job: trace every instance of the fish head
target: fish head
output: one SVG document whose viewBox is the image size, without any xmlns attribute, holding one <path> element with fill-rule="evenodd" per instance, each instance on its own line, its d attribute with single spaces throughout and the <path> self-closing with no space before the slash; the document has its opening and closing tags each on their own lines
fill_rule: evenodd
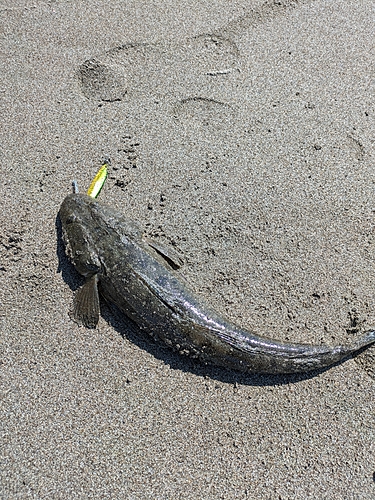
<svg viewBox="0 0 375 500">
<path fill-rule="evenodd" d="M 95 242 L 95 224 L 94 215 L 96 201 L 87 195 L 74 193 L 67 196 L 64 200 L 60 208 L 59 214 L 62 226 L 63 238 L 67 254 L 80 274 L 86 277 L 91 276 L 100 272 L 102 267 L 98 254 Z"/>
</svg>

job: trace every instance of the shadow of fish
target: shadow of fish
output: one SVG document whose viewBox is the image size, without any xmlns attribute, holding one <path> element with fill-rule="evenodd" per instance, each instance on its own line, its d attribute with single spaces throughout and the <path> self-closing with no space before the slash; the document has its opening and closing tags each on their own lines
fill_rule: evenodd
<svg viewBox="0 0 375 500">
<path fill-rule="evenodd" d="M 231 323 L 220 316 L 193 293 L 177 271 L 181 264 L 174 251 L 146 238 L 136 224 L 110 208 L 83 194 L 69 194 L 63 202 L 59 211 L 66 251 L 79 273 L 86 277 L 86 282 L 75 295 L 73 313 L 76 320 L 93 329 L 99 320 L 99 299 L 98 286 L 103 297 L 114 304 L 139 326 L 180 353 L 210 363 L 250 373 L 287 374 L 321 369 L 343 360 L 375 342 L 375 331 L 369 331 L 349 345 L 332 347 L 285 343 L 257 336 Z"/>
</svg>

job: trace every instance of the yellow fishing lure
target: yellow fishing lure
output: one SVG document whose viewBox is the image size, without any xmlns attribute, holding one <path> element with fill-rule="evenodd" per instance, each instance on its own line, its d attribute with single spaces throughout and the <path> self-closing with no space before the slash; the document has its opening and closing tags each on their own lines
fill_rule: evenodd
<svg viewBox="0 0 375 500">
<path fill-rule="evenodd" d="M 86 194 L 94 198 L 97 198 L 107 178 L 108 172 L 108 166 L 105 162 L 102 166 L 94 178 Z"/>
</svg>

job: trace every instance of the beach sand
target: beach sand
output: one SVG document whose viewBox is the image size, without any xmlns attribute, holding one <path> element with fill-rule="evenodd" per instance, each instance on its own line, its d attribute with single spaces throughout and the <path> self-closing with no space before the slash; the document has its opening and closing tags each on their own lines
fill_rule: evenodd
<svg viewBox="0 0 375 500">
<path fill-rule="evenodd" d="M 102 316 L 96 331 L 79 327 L 68 317 L 74 291 L 82 282 L 65 257 L 56 213 L 74 178 L 84 192 L 106 156 L 111 158 L 110 175 L 99 198 L 141 224 L 147 234 L 178 249 L 186 263 L 180 272 L 201 296 L 223 315 L 258 334 L 286 341 L 334 345 L 347 342 L 375 324 L 375 164 L 374 3 L 370 1 L 252 1 L 158 2 L 2 0 L 1 15 L 3 28 L 0 94 L 2 98 L 2 161 L 0 246 L 1 390 L 1 498 L 222 499 L 371 499 L 375 497 L 375 347 L 323 373 L 286 377 L 252 376 L 201 365 L 173 353 L 144 334 L 107 304 L 102 304 Z"/>
</svg>

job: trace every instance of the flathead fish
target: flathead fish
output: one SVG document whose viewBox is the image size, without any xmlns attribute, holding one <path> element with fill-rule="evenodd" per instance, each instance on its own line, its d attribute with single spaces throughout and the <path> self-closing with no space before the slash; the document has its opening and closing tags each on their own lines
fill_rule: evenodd
<svg viewBox="0 0 375 500">
<path fill-rule="evenodd" d="M 77 292 L 74 299 L 74 319 L 93 329 L 99 320 L 99 292 L 108 301 L 112 302 L 142 329 L 146 330 L 153 336 L 160 339 L 173 349 L 184 355 L 188 355 L 201 361 L 251 373 L 285 374 L 318 370 L 339 362 L 375 342 L 375 330 L 368 331 L 350 344 L 333 347 L 286 343 L 258 336 L 237 326 L 220 316 L 200 298 L 195 295 L 178 271 L 181 263 L 173 249 L 164 247 L 145 237 L 138 225 L 88 195 L 75 193 L 67 196 L 61 206 L 59 214 L 61 220 L 66 251 L 78 272 L 86 278 L 84 285 Z"/>
</svg>

